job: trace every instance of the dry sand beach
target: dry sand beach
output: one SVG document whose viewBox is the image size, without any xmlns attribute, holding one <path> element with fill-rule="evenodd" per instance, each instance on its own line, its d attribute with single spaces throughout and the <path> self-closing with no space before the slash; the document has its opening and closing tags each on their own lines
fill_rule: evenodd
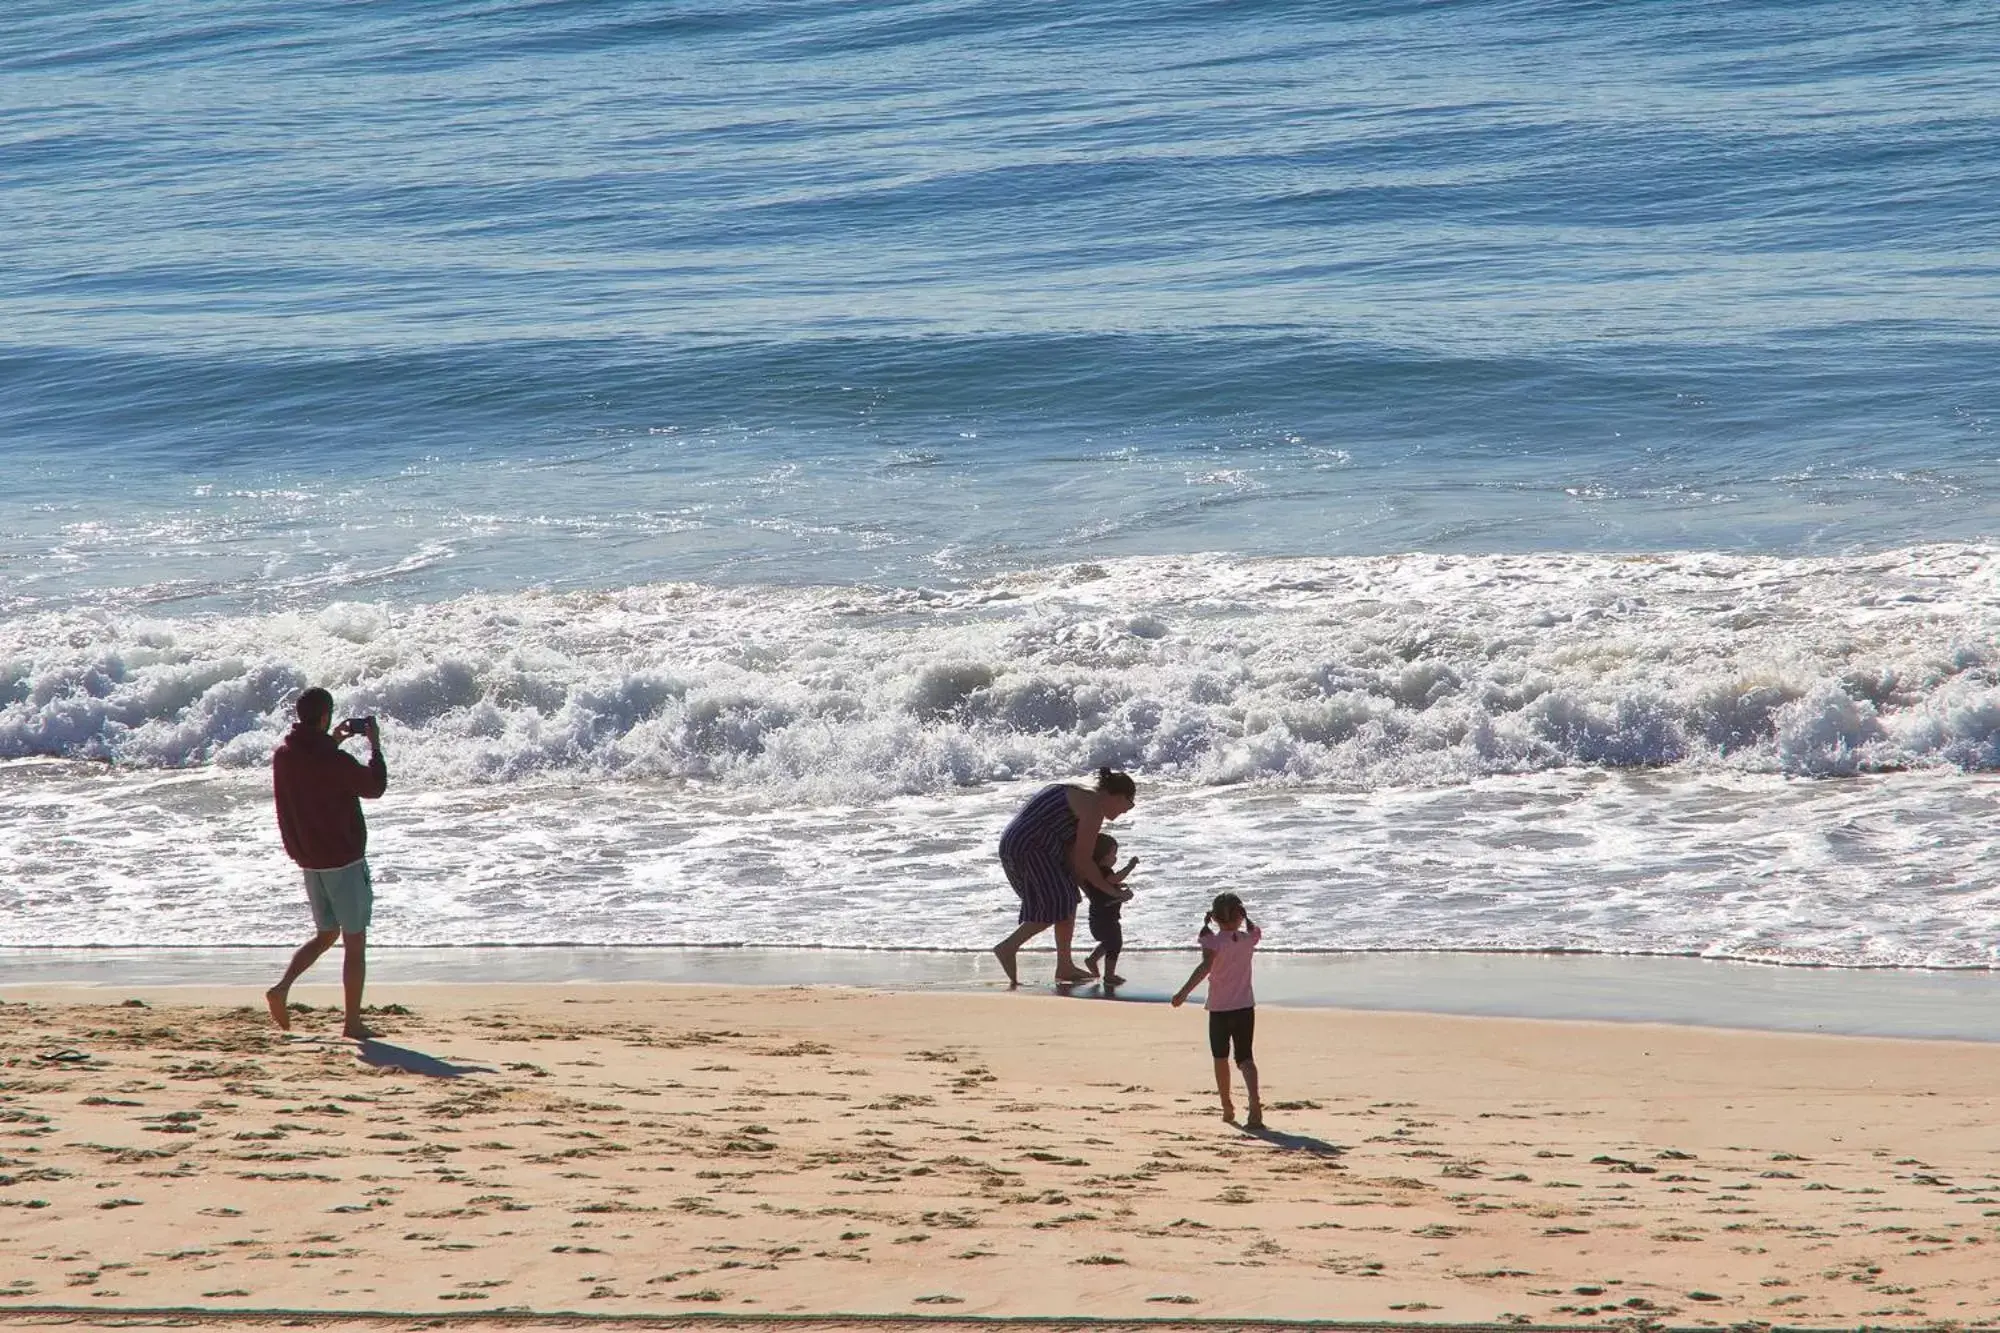
<svg viewBox="0 0 2000 1333">
<path fill-rule="evenodd" d="M 11 988 L 0 1011 L 0 1322 L 30 1322 L 60 1308 L 342 1311 L 1084 1316 L 1705 1325 L 1993 1324 L 2000 1309 L 2000 1131 L 1989 1124 L 2000 1047 L 1658 1027 L 1267 1008 L 1258 1035 L 1272 1131 L 1256 1137 L 1218 1121 L 1198 1012 L 1027 995 L 943 996 L 845 990 L 540 985 L 383 987 L 382 1040 L 360 1048 L 332 1037 L 338 1015 L 315 1008 L 289 1038 L 272 1030 L 253 991 Z"/>
</svg>

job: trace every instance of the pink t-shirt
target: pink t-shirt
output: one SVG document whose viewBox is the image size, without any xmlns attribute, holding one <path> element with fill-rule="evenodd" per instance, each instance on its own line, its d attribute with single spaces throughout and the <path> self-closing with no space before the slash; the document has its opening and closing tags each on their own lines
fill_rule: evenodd
<svg viewBox="0 0 2000 1333">
<path fill-rule="evenodd" d="M 1204 930 L 1199 937 L 1200 947 L 1207 952 L 1210 960 L 1205 1007 L 1210 1012 L 1224 1012 L 1253 1007 L 1255 1002 L 1252 987 L 1252 953 L 1262 936 L 1261 928 L 1252 926 L 1249 930 L 1224 931 Z"/>
</svg>

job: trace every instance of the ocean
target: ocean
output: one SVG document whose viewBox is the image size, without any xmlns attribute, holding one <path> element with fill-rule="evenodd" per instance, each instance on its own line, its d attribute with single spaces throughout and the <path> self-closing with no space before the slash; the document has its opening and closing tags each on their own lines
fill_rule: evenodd
<svg viewBox="0 0 2000 1333">
<path fill-rule="evenodd" d="M 1654 954 L 1854 967 L 1992 968 L 2000 956 L 2000 98 L 2000 11 L 1913 3 L 1010 3 L 1005 0 L 389 0 L 17 1 L 0 43 L 0 946 L 218 946 L 296 943 L 308 924 L 269 810 L 267 759 L 304 684 L 382 718 L 393 786 L 370 810 L 379 945 L 770 945 L 889 950 L 983 949 L 1014 920 L 993 848 L 1008 816 L 1039 784 L 1127 767 L 1142 797 L 1116 831 L 1141 861 L 1126 927 L 1132 948 L 1185 949 L 1210 894 L 1242 892 L 1277 949 Z"/>
</svg>

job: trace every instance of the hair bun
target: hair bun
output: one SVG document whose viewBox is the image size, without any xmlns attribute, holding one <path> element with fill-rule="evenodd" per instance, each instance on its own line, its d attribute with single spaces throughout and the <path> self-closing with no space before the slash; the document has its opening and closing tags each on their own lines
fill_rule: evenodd
<svg viewBox="0 0 2000 1333">
<path fill-rule="evenodd" d="M 1096 779 L 1096 788 L 1099 792 L 1115 794 L 1130 800 L 1136 797 L 1136 785 L 1130 775 L 1107 766 L 1098 768 Z"/>
</svg>

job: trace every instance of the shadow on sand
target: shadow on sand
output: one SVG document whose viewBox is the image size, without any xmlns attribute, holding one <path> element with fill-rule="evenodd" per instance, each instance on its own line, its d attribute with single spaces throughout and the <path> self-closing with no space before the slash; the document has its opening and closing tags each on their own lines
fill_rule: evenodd
<svg viewBox="0 0 2000 1333">
<path fill-rule="evenodd" d="M 497 1071 L 483 1066 L 455 1064 L 440 1057 L 371 1038 L 358 1042 L 355 1055 L 361 1063 L 375 1067 L 393 1069 L 437 1078 L 455 1078 L 474 1073 L 492 1073 Z"/>
<path fill-rule="evenodd" d="M 1348 1149 L 1313 1136 L 1294 1134 L 1272 1129 L 1267 1126 L 1260 1129 L 1241 1129 L 1244 1136 L 1259 1140 L 1281 1150 L 1300 1152 L 1318 1157 L 1336 1157 L 1344 1154 Z"/>
<path fill-rule="evenodd" d="M 1064 997 L 1143 1003 L 1168 1003 L 1171 997 L 1166 993 L 1139 988 L 1134 990 L 1129 983 L 1106 984 L 1096 977 L 1084 981 L 1052 983 L 1052 993 Z"/>
</svg>

